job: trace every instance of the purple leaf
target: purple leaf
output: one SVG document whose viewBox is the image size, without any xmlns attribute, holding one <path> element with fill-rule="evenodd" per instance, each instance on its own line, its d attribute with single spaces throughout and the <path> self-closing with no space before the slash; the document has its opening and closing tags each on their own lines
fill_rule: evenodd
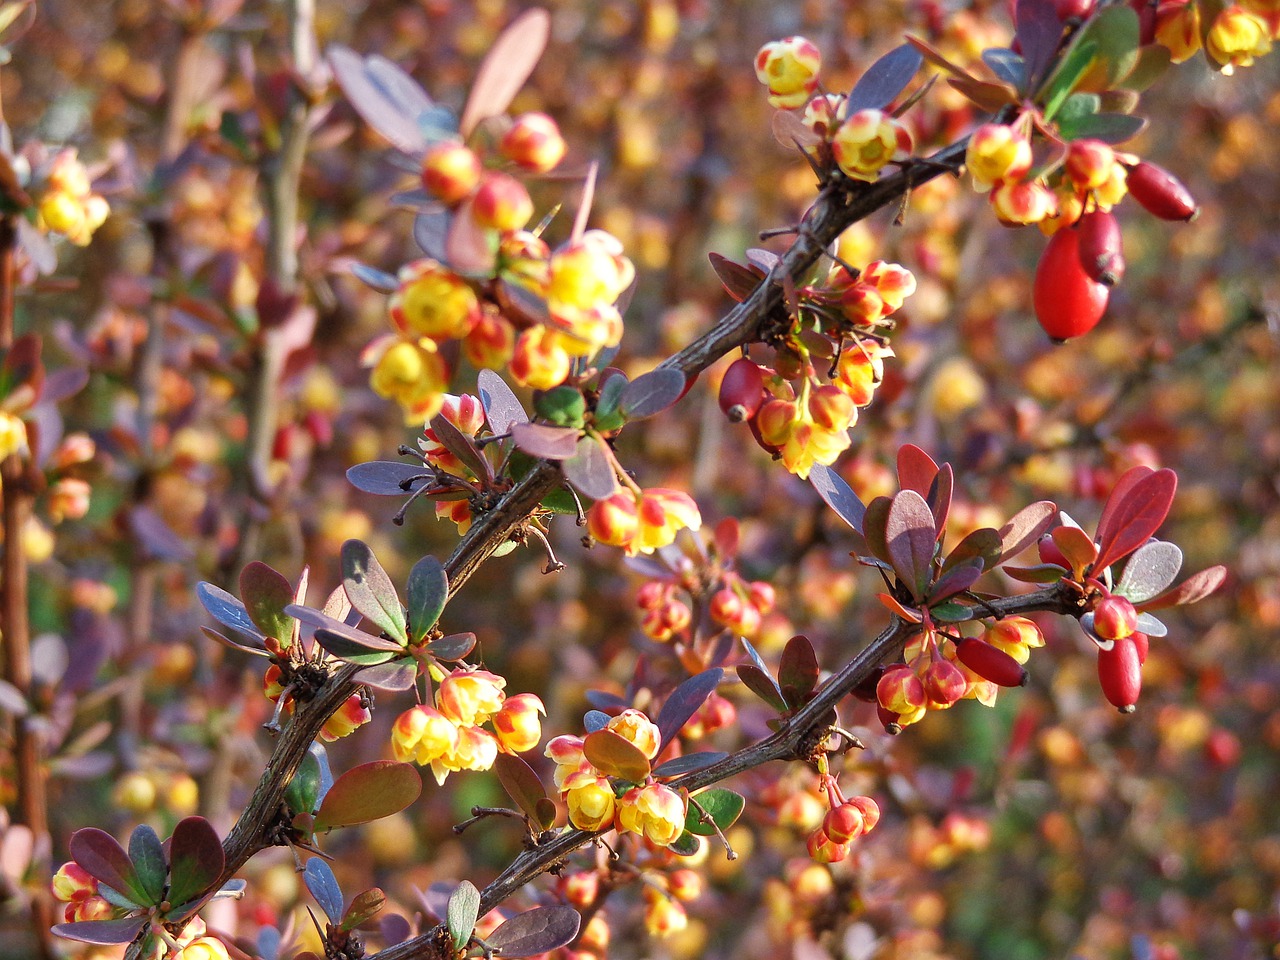
<svg viewBox="0 0 1280 960">
<path fill-rule="evenodd" d="M 315 828 L 317 832 L 333 828 L 364 823 L 390 816 L 406 808 L 416 800 L 421 792 L 421 779 L 416 769 L 410 764 L 384 760 L 361 764 L 338 777 L 322 802 L 315 819 Z"/>
<path fill-rule="evenodd" d="M 687 721 L 696 713 L 722 680 L 724 672 L 721 668 L 713 668 L 686 679 L 668 696 L 656 719 L 660 737 L 660 744 L 665 745 L 674 740 Z"/>
<path fill-rule="evenodd" d="M 628 420 L 638 420 L 652 416 L 668 408 L 683 395 L 686 385 L 685 375 L 675 368 L 658 368 L 629 382 L 624 389 L 618 407 Z"/>
<path fill-rule="evenodd" d="M 888 106 L 906 87 L 916 75 L 923 61 L 921 54 L 908 44 L 903 44 L 877 59 L 860 78 L 848 96 L 845 108 L 847 116 L 864 109 L 882 109 Z"/>
<path fill-rule="evenodd" d="M 760 248 L 748 248 L 745 253 L 748 263 L 761 271 L 763 275 L 768 275 L 777 264 L 779 259 L 777 255 L 771 251 Z"/>
<path fill-rule="evenodd" d="M 988 48 L 982 52 L 982 60 L 1001 80 L 1010 84 L 1020 91 L 1025 92 L 1025 67 L 1021 56 L 1007 48 Z"/>
<path fill-rule="evenodd" d="M 406 918 L 398 914 L 389 914 L 379 919 L 379 931 L 385 943 L 389 946 L 393 946 L 407 940 L 412 934 L 412 927 Z"/>
<path fill-rule="evenodd" d="M 802 635 L 795 635 L 788 641 L 780 658 L 778 683 L 787 705 L 793 709 L 801 706 L 807 702 L 816 685 L 820 672 L 813 647 L 808 638 Z"/>
<path fill-rule="evenodd" d="M 515 95 L 526 82 L 543 54 L 550 36 L 550 17 L 546 10 L 532 9 L 518 17 L 498 36 L 479 67 L 460 121 L 460 131 L 464 139 L 469 137 L 481 120 L 504 113 Z"/>
<path fill-rule="evenodd" d="M 282 611 L 294 601 L 294 588 L 284 576 L 266 564 L 259 561 L 253 561 L 244 568 L 239 579 L 240 591 L 247 614 L 265 636 L 273 637 L 286 647 L 291 642 L 296 622 Z"/>
<path fill-rule="evenodd" d="M 484 276 L 492 273 L 495 265 L 495 251 L 494 236 L 478 224 L 473 214 L 471 200 L 463 202 L 452 219 L 446 241 L 446 261 L 455 271 L 468 276 Z"/>
<path fill-rule="evenodd" d="M 392 638 L 404 644 L 408 637 L 405 615 L 394 585 L 368 545 L 357 539 L 346 540 L 341 549 L 341 561 L 344 588 L 354 608 Z"/>
<path fill-rule="evenodd" d="M 897 575 L 911 590 L 914 597 L 920 600 L 929 581 L 936 540 L 934 518 L 925 500 L 914 489 L 904 489 L 893 497 L 886 517 L 885 528 L 885 539 L 890 561 Z"/>
<path fill-rule="evenodd" d="M 734 300 L 740 303 L 750 295 L 763 279 L 763 275 L 749 267 L 732 261 L 715 252 L 708 254 L 710 262 L 726 293 Z"/>
<path fill-rule="evenodd" d="M 417 663 L 411 659 L 402 658 L 368 666 L 357 673 L 355 679 L 359 682 L 378 689 L 395 692 L 412 689 L 417 676 Z"/>
<path fill-rule="evenodd" d="M 441 413 L 431 420 L 429 425 L 437 440 L 478 478 L 488 481 L 492 481 L 494 474 L 488 461 L 476 446 L 472 438 L 463 434 L 457 427 Z"/>
<path fill-rule="evenodd" d="M 25 697 L 19 689 L 8 681 L 0 680 L 0 710 L 5 712 L 14 717 L 24 717 L 30 712 L 30 707 Z"/>
<path fill-rule="evenodd" d="M 852 489 L 833 468 L 816 463 L 810 470 L 809 481 L 821 498 L 836 514 L 856 531 L 861 532 L 866 510 L 865 506 Z"/>
<path fill-rule="evenodd" d="M 476 634 L 469 632 L 464 632 L 441 637 L 428 643 L 426 649 L 428 653 L 440 660 L 451 662 L 464 659 L 475 648 L 477 641 Z"/>
<path fill-rule="evenodd" d="M 713 751 L 706 751 L 687 754 L 674 758 L 663 763 L 654 769 L 653 773 L 655 777 L 673 778 L 697 771 L 718 762 L 726 757 L 728 753 Z"/>
<path fill-rule="evenodd" d="M 370 69 L 370 60 L 345 47 L 334 45 L 329 48 L 327 57 L 336 81 L 352 106 L 368 124 L 395 146 L 407 153 L 418 155 L 426 149 L 428 141 L 418 124 L 419 111 L 398 98 L 404 95 L 402 88 L 391 89 L 386 85 L 384 76 Z"/>
<path fill-rule="evenodd" d="M 321 857 L 313 857 L 307 863 L 303 872 L 304 882 L 325 915 L 333 925 L 339 923 L 343 910 L 343 895 L 332 870 Z"/>
<path fill-rule="evenodd" d="M 500 435 L 508 432 L 513 424 L 528 422 L 528 416 L 519 400 L 502 378 L 495 371 L 485 369 L 478 372 L 477 383 L 481 401 L 485 409 L 490 428 L 494 435 Z"/>
<path fill-rule="evenodd" d="M 501 924 L 485 941 L 503 958 L 513 958 L 526 957 L 550 951 L 571 943 L 577 935 L 581 921 L 579 914 L 571 907 L 564 905 L 543 906 L 515 916 Z"/>
<path fill-rule="evenodd" d="M 1018 0 L 1015 10 L 1016 31 L 1015 35 L 1024 60 L 1028 90 L 1033 90 L 1038 86 L 1045 68 L 1050 65 L 1056 52 L 1063 33 L 1063 26 L 1057 15 L 1053 0 Z"/>
<path fill-rule="evenodd" d="M 315 628 L 318 642 L 328 650 L 344 658 L 354 655 L 367 654 L 374 651 L 392 655 L 403 652 L 403 645 L 363 632 L 342 621 L 310 608 L 292 603 L 284 612 Z M 351 652 L 339 654 L 338 649 Z M 383 662 L 390 657 L 384 657 L 379 662 Z"/>
<path fill-rule="evenodd" d="M 548 799 L 545 789 L 539 777 L 529 764 L 519 757 L 511 754 L 499 753 L 495 763 L 495 769 L 501 784 L 506 792 L 521 811 L 544 830 L 550 827 L 551 823 L 543 822 L 542 814 L 546 806 L 540 802 Z"/>
<path fill-rule="evenodd" d="M 128 527 L 141 547 L 144 555 L 150 559 L 180 561 L 188 560 L 192 554 L 190 548 L 168 525 L 159 515 L 149 508 L 141 506 L 137 506 L 127 511 Z"/>
<path fill-rule="evenodd" d="M 862 532 L 871 556 L 889 565 L 889 554 L 886 536 L 886 526 L 890 507 L 892 503 L 891 498 L 880 496 L 873 499 L 867 506 L 863 522 Z"/>
<path fill-rule="evenodd" d="M 64 367 L 49 373 L 45 380 L 40 397 L 42 403 L 55 404 L 78 393 L 87 385 L 89 377 L 88 369 L 82 367 Z"/>
<path fill-rule="evenodd" d="M 768 704 L 779 711 L 784 711 L 788 708 L 777 685 L 772 676 L 762 669 L 752 664 L 740 664 L 736 668 L 739 678 L 745 686 Z"/>
<path fill-rule="evenodd" d="M 634 782 L 643 782 L 650 773 L 650 762 L 643 752 L 628 740 L 608 729 L 601 729 L 587 735 L 584 739 L 583 748 L 586 759 L 606 776 L 611 776 Z"/>
<path fill-rule="evenodd" d="M 448 596 L 448 584 L 447 575 L 439 561 L 435 557 L 428 555 L 417 562 L 411 570 L 406 585 L 408 604 L 408 625 L 413 642 L 420 642 L 436 624 L 446 604 Z"/>
<path fill-rule="evenodd" d="M 447 259 L 447 246 L 452 217 L 449 212 L 442 210 L 421 213 L 415 217 L 413 228 L 414 240 L 428 257 L 444 263 Z"/>
<path fill-rule="evenodd" d="M 581 493 L 589 498 L 598 500 L 609 496 L 617 490 L 617 481 L 611 460 L 603 448 L 603 441 L 593 436 L 583 436 L 577 441 L 577 454 L 561 463 L 566 479 Z"/>
<path fill-rule="evenodd" d="M 930 604 L 937 603 L 966 590 L 978 579 L 984 571 L 983 560 L 975 558 L 952 567 L 935 581 L 929 589 L 927 599 Z"/>
<path fill-rule="evenodd" d="M 103 883 L 142 906 L 148 905 L 147 893 L 131 861 L 123 848 L 111 835 L 98 828 L 88 827 L 76 831 L 70 838 L 69 851 L 73 859 L 89 873 Z"/>
<path fill-rule="evenodd" d="M 943 561 L 940 573 L 944 575 L 954 568 L 975 559 L 981 562 L 984 570 L 993 569 L 1000 555 L 1001 543 L 1000 535 L 990 528 L 980 528 L 966 535 Z"/>
<path fill-rule="evenodd" d="M 588 732 L 593 732 L 606 728 L 611 719 L 611 715 L 600 709 L 593 709 L 588 711 L 584 714 L 583 723 L 584 729 Z"/>
<path fill-rule="evenodd" d="M 607 711 L 611 710 L 620 711 L 629 707 L 631 702 L 616 694 L 601 690 L 587 690 L 584 697 L 591 706 L 601 711 Z"/>
<path fill-rule="evenodd" d="M 399 282 L 396 276 L 359 262 L 354 262 L 349 266 L 352 274 L 372 289 L 385 293 L 393 293 L 399 288 Z"/>
<path fill-rule="evenodd" d="M 205 582 L 199 582 L 196 588 L 196 596 L 209 614 L 221 624 L 251 638 L 260 644 L 265 638 L 257 626 L 250 617 L 244 604 L 238 599 L 215 585 Z"/>
<path fill-rule="evenodd" d="M 346 471 L 346 477 L 353 486 L 365 493 L 382 496 L 403 496 L 433 481 L 433 473 L 422 465 L 393 461 L 370 461 L 353 466 Z"/>
<path fill-rule="evenodd" d="M 579 431 L 572 428 L 555 427 L 543 424 L 523 423 L 512 423 L 511 432 L 518 447 L 525 452 L 537 458 L 549 460 L 566 460 L 576 454 Z"/>
<path fill-rule="evenodd" d="M 1022 509 L 998 531 L 1001 542 L 1001 553 L 995 565 L 1002 563 L 1016 556 L 1037 542 L 1052 524 L 1057 513 L 1057 505 L 1049 501 L 1038 501 Z"/>
<path fill-rule="evenodd" d="M 194 816 L 183 819 L 177 824 L 170 840 L 170 885 L 167 898 L 176 907 L 187 903 L 209 890 L 220 877 L 225 864 L 222 844 L 212 825 L 204 817 Z"/>
<path fill-rule="evenodd" d="M 88 921 L 55 924 L 51 930 L 57 936 L 74 941 L 100 945 L 124 944 L 132 942 L 149 921 L 149 917 L 144 915 L 126 917 L 110 920 Z"/>
<path fill-rule="evenodd" d="M 1128 560 L 1114 592 L 1137 604 L 1156 597 L 1171 585 L 1181 568 L 1183 557 L 1182 551 L 1175 544 L 1162 541 L 1150 541 L 1138 549 Z"/>
<path fill-rule="evenodd" d="M 1104 530 L 1100 520 L 1098 535 L 1098 555 L 1094 562 L 1094 569 L 1099 572 L 1127 556 L 1147 541 L 1156 531 L 1167 516 L 1176 492 L 1177 476 L 1173 471 L 1166 468 L 1144 477 L 1131 487 L 1112 513 L 1104 515 L 1109 522 Z"/>
</svg>

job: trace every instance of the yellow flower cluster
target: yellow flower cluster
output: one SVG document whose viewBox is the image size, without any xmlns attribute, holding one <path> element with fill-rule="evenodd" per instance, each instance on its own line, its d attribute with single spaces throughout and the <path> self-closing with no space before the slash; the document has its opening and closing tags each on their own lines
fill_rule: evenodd
<svg viewBox="0 0 1280 960">
<path fill-rule="evenodd" d="M 62 234 L 76 246 L 87 246 L 96 230 L 105 222 L 110 211 L 107 201 L 100 195 L 93 193 L 87 170 L 79 160 L 75 149 L 64 149 L 56 155 L 46 176 L 45 188 L 37 204 L 38 222 L 43 228 Z"/>
<path fill-rule="evenodd" d="M 588 512 L 587 525 L 589 534 L 599 542 L 623 548 L 627 554 L 648 553 L 673 542 L 680 529 L 698 530 L 701 525 L 701 516 L 696 503 L 686 492 L 652 487 L 637 494 L 629 490 L 623 490 L 596 501 Z"/>
</svg>

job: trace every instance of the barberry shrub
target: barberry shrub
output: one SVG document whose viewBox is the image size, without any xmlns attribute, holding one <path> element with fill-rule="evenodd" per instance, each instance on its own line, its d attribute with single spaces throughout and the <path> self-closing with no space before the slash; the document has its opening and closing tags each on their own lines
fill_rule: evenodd
<svg viewBox="0 0 1280 960">
<path fill-rule="evenodd" d="M 1264 81 L 1280 20 L 1273 4 L 1052 2 L 953 10 L 925 0 L 802 35 L 719 36 L 731 16 L 695 5 L 529 8 L 373 4 L 361 16 L 308 0 L 124 5 L 109 23 L 82 12 L 63 22 L 20 0 L 0 5 L 5 77 L 24 91 L 0 132 L 0 482 L 3 495 L 0 790 L 10 803 L 0 847 L 15 955 L 166 959 L 642 956 L 652 941 L 676 957 L 782 950 L 818 956 L 1247 955 L 1277 940 L 1266 858 L 1244 871 L 1224 849 L 1271 842 L 1262 802 L 1275 766 L 1245 746 L 1273 736 L 1275 680 L 1257 637 L 1276 627 L 1274 325 L 1248 274 L 1274 252 L 1263 211 L 1279 184 L 1260 156 L 1278 100 Z M 48 72 L 73 76 L 94 107 L 51 107 Z M 1192 900 L 1219 879 L 1227 921 Z M 990 879 L 1016 871 L 1033 898 Z"/>
</svg>

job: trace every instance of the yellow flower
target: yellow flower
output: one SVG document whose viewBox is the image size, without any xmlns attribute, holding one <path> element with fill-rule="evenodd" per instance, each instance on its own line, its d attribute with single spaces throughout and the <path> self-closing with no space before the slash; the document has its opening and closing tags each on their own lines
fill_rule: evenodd
<svg viewBox="0 0 1280 960">
<path fill-rule="evenodd" d="M 493 717 L 493 725 L 501 747 L 508 753 L 523 753 L 536 747 L 541 737 L 541 723 L 538 715 L 545 715 L 546 711 L 539 697 L 530 693 L 522 693 L 506 699 L 501 708 Z"/>
<path fill-rule="evenodd" d="M 651 783 L 634 787 L 618 801 L 618 818 L 621 829 L 642 835 L 656 845 L 665 846 L 675 841 L 683 832 L 686 813 L 686 801 L 682 796 L 663 784 Z"/>
<path fill-rule="evenodd" d="M 843 173 L 854 179 L 871 182 L 876 180 L 881 169 L 900 154 L 905 155 L 910 145 L 906 131 L 884 112 L 876 109 L 864 109 L 853 114 L 845 120 L 835 132 L 832 142 L 833 153 L 837 164 Z"/>
<path fill-rule="evenodd" d="M 16 453 L 26 453 L 28 449 L 28 442 L 25 424 L 21 419 L 7 412 L 0 411 L 0 461 Z"/>
<path fill-rule="evenodd" d="M 755 67 L 757 79 L 769 89 L 769 102 L 772 106 L 783 109 L 799 107 L 805 104 L 817 86 L 822 54 L 813 43 L 800 36 L 793 36 L 765 44 L 756 54 Z"/>
<path fill-rule="evenodd" d="M 1002 124 L 984 124 L 976 129 L 971 136 L 966 152 L 966 166 L 974 180 L 975 188 L 984 192 L 1001 180 L 1020 179 L 1030 168 L 1032 159 L 1030 142 L 1026 135 L 1010 126 Z"/>
<path fill-rule="evenodd" d="M 591 831 L 598 831 L 606 829 L 613 824 L 616 804 L 614 792 L 607 779 L 600 777 L 593 771 L 579 771 L 569 775 L 565 780 L 563 787 L 570 822 L 575 828 Z"/>
<path fill-rule="evenodd" d="M 479 319 L 479 301 L 473 289 L 457 274 L 431 259 L 422 259 L 402 267 L 398 276 L 401 285 L 389 300 L 388 308 L 393 321 L 402 333 L 440 340 L 465 337 Z"/>
<path fill-rule="evenodd" d="M 442 356 L 437 352 L 434 342 L 427 337 L 416 341 L 399 340 L 389 343 L 376 343 L 373 348 L 374 366 L 370 381 L 372 389 L 379 395 L 396 401 L 405 413 L 406 422 L 420 424 L 435 415 L 441 407 L 448 378 L 448 368 Z"/>
<path fill-rule="evenodd" d="M 644 917 L 645 929 L 651 937 L 660 938 L 669 937 L 686 929 L 688 922 L 687 914 L 683 906 L 676 900 L 650 887 L 645 887 L 644 894 L 646 902 Z"/>
<path fill-rule="evenodd" d="M 564 382 L 570 373 L 571 359 L 563 339 L 558 333 L 544 326 L 534 326 L 522 332 L 516 342 L 510 368 L 513 375 L 521 384 L 540 390 L 548 390 Z"/>
<path fill-rule="evenodd" d="M 636 709 L 627 709 L 617 716 L 610 719 L 606 728 L 622 737 L 635 746 L 650 760 L 656 757 L 661 746 L 659 728 L 641 711 Z"/>
<path fill-rule="evenodd" d="M 229 954 L 224 944 L 215 937 L 207 936 L 195 940 L 185 946 L 173 955 L 172 960 L 229 960 Z"/>
<path fill-rule="evenodd" d="M 1205 48 L 1210 57 L 1221 66 L 1223 74 L 1230 75 L 1237 66 L 1251 66 L 1256 58 L 1270 52 L 1271 38 L 1266 22 L 1256 14 L 1248 11 L 1239 4 L 1233 4 L 1218 14 L 1205 39 Z"/>
<path fill-rule="evenodd" d="M 466 670 L 456 669 L 441 682 L 436 693 L 437 708 L 450 720 L 464 727 L 484 723 L 502 708 L 504 697 L 505 678 L 483 670 Z"/>
<path fill-rule="evenodd" d="M 548 742 L 543 755 L 551 759 L 557 764 L 553 775 L 554 781 L 558 789 L 564 790 L 569 777 L 578 772 L 594 774 L 592 766 L 584 759 L 583 738 L 569 735 L 561 735 Z"/>
<path fill-rule="evenodd" d="M 327 743 L 346 736 L 371 719 L 371 711 L 359 694 L 352 694 L 336 712 L 327 719 L 320 732 L 320 739 Z"/>
<path fill-rule="evenodd" d="M 489 770 L 496 760 L 498 752 L 498 741 L 491 733 L 477 726 L 464 726 L 458 728 L 457 744 L 453 750 L 431 761 L 433 774 L 439 784 L 443 784 L 449 772 L 466 770 L 475 771 Z"/>
<path fill-rule="evenodd" d="M 425 766 L 445 755 L 453 752 L 457 745 L 458 737 L 458 727 L 433 708 L 425 705 L 418 705 L 404 712 L 396 719 L 392 729 L 392 751 L 396 760 L 402 762 L 414 762 Z"/>
<path fill-rule="evenodd" d="M 1189 0 L 1167 0 L 1158 6 L 1155 41 L 1169 49 L 1173 63 L 1182 63 L 1194 56 L 1201 47 L 1200 13 L 1198 4 Z"/>
</svg>

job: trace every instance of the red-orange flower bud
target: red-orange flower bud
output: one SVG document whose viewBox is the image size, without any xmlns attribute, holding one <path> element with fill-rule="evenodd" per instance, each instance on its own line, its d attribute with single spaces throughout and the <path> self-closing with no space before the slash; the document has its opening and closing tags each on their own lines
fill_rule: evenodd
<svg viewBox="0 0 1280 960">
<path fill-rule="evenodd" d="M 567 148 L 556 122 L 549 115 L 534 112 L 519 116 L 501 139 L 500 148 L 503 156 L 520 166 L 533 172 L 544 173 L 556 167 L 565 155 Z"/>
<path fill-rule="evenodd" d="M 1137 630 L 1138 614 L 1131 601 L 1122 596 L 1112 595 L 1098 602 L 1094 609 L 1093 630 L 1105 640 L 1113 640 L 1129 636 Z"/>
<path fill-rule="evenodd" d="M 860 836 L 865 830 L 865 826 L 863 814 L 859 808 L 849 803 L 844 803 L 831 809 L 824 819 L 822 828 L 832 841 L 839 844 L 844 844 Z"/>
<path fill-rule="evenodd" d="M 503 231 L 520 230 L 533 216 L 533 203 L 524 185 L 510 175 L 498 172 L 490 172 L 484 176 L 475 193 L 472 203 L 472 210 L 475 220 L 481 227 Z"/>
<path fill-rule="evenodd" d="M 432 146 L 423 157 L 422 182 L 428 193 L 447 205 L 453 205 L 466 198 L 476 187 L 480 180 L 483 170 L 482 164 L 474 152 L 461 143 L 454 141 L 445 141 Z"/>
</svg>

